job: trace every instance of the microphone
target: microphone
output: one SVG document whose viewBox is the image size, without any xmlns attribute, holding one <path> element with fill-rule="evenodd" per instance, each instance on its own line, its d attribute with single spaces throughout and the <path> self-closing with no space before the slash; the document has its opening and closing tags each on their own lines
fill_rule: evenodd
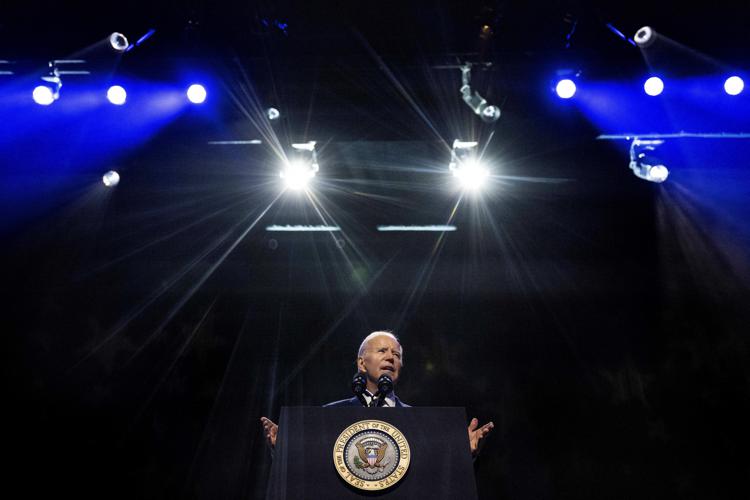
<svg viewBox="0 0 750 500">
<path fill-rule="evenodd" d="M 366 388 L 366 380 L 365 376 L 361 372 L 357 372 L 353 377 L 351 387 L 352 391 L 363 406 L 367 406 L 367 402 L 363 394 Z"/>
<path fill-rule="evenodd" d="M 377 383 L 378 387 L 377 398 L 377 407 L 381 407 L 385 400 L 386 395 L 392 391 L 394 386 L 392 378 L 388 375 L 384 375 L 386 374 L 380 376 Z M 375 398 L 372 399 L 375 401 Z"/>
</svg>

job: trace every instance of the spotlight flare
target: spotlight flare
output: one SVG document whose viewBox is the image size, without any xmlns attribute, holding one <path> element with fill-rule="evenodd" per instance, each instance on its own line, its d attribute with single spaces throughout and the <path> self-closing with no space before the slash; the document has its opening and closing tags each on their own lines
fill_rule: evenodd
<svg viewBox="0 0 750 500">
<path fill-rule="evenodd" d="M 125 104 L 127 98 L 127 94 L 125 90 L 122 86 L 116 85 L 110 87 L 107 92 L 107 97 L 110 102 L 115 105 L 121 105 Z"/>
<path fill-rule="evenodd" d="M 726 93 L 733 96 L 740 94 L 744 89 L 744 82 L 741 77 L 736 76 L 732 76 L 727 78 L 724 84 L 724 88 Z"/>
<path fill-rule="evenodd" d="M 664 82 L 658 77 L 655 76 L 648 78 L 644 84 L 644 91 L 650 96 L 658 96 L 663 92 L 664 88 Z"/>
<path fill-rule="evenodd" d="M 113 170 L 110 170 L 103 175 L 102 180 L 103 184 L 107 187 L 114 187 L 119 183 L 120 179 L 119 173 Z"/>
<path fill-rule="evenodd" d="M 669 174 L 669 171 L 666 166 L 662 165 L 654 165 L 649 169 L 648 173 L 648 177 L 650 181 L 658 183 L 664 182 L 667 178 Z"/>
<path fill-rule="evenodd" d="M 311 180 L 315 175 L 315 172 L 305 164 L 300 162 L 293 162 L 288 164 L 284 170 L 280 174 L 280 176 L 284 181 L 287 188 L 293 190 L 301 190 L 306 188 L 309 184 Z"/>
<path fill-rule="evenodd" d="M 200 104 L 204 102 L 207 96 L 207 92 L 203 86 L 199 84 L 193 84 L 188 88 L 187 92 L 187 96 L 190 101 L 195 104 Z"/>
<path fill-rule="evenodd" d="M 35 87 L 32 95 L 33 99 L 37 104 L 42 105 L 49 105 L 53 103 L 55 99 L 53 91 L 49 87 L 42 85 Z"/>
<path fill-rule="evenodd" d="M 556 86 L 556 92 L 559 97 L 563 99 L 568 99 L 572 98 L 575 94 L 577 89 L 575 83 L 570 79 L 563 79 L 558 82 Z"/>
<path fill-rule="evenodd" d="M 474 191 L 480 189 L 489 176 L 489 171 L 482 163 L 475 161 L 466 161 L 460 168 L 453 170 L 453 174 L 458 180 L 461 186 L 465 189 Z"/>
</svg>

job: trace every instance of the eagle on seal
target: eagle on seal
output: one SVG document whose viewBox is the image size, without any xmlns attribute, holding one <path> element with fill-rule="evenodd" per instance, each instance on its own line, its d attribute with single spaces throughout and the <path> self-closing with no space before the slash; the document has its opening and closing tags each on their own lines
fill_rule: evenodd
<svg viewBox="0 0 750 500">
<path fill-rule="evenodd" d="M 364 439 L 355 443 L 360 459 L 364 462 L 359 468 L 365 468 L 380 467 L 380 463 L 384 458 L 388 443 L 375 439 Z"/>
</svg>

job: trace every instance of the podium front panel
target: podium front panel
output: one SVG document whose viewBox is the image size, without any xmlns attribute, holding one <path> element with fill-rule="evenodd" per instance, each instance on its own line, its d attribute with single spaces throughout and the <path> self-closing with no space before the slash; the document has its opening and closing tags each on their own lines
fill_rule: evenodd
<svg viewBox="0 0 750 500">
<path fill-rule="evenodd" d="M 311 407 L 284 407 L 281 411 L 276 449 L 272 465 L 267 498 L 275 500 L 288 499 L 350 499 L 380 497 L 391 499 L 414 499 L 422 496 L 426 499 L 476 499 L 477 495 L 466 427 L 466 417 L 464 408 L 443 408 L 421 407 L 417 408 Z M 380 420 L 398 429 L 408 441 L 410 452 L 409 466 L 405 475 L 393 486 L 380 491 L 363 491 L 349 484 L 337 472 L 333 458 L 334 447 L 340 434 L 353 424 L 364 420 Z"/>
</svg>

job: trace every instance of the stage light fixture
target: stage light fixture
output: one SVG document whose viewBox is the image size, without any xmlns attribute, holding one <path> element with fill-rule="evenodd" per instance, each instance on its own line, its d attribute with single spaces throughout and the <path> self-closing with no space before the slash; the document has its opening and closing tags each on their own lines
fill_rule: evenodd
<svg viewBox="0 0 750 500">
<path fill-rule="evenodd" d="M 117 32 L 113 32 L 109 37 L 109 42 L 112 49 L 116 51 L 121 53 L 125 51 L 129 46 L 127 38 L 122 34 Z"/>
<path fill-rule="evenodd" d="M 462 187 L 468 190 L 476 190 L 482 187 L 484 183 L 489 176 L 489 170 L 476 156 L 476 150 L 478 143 L 474 141 L 463 141 L 456 139 L 453 143 L 451 154 L 451 160 L 449 164 L 449 169 Z"/>
<path fill-rule="evenodd" d="M 206 99 L 207 93 L 205 89 L 202 85 L 198 84 L 192 84 L 187 91 L 187 96 L 190 102 L 195 104 L 199 104 L 203 103 Z"/>
<path fill-rule="evenodd" d="M 744 81 L 738 76 L 732 76 L 727 78 L 724 84 L 724 89 L 726 93 L 730 95 L 735 96 L 741 93 L 744 89 Z"/>
<path fill-rule="evenodd" d="M 633 39 L 639 48 L 644 48 L 648 47 L 654 43 L 657 37 L 657 33 L 652 28 L 648 26 L 644 26 L 637 31 Z"/>
<path fill-rule="evenodd" d="M 630 152 L 630 161 L 629 166 L 636 176 L 640 178 L 651 182 L 660 183 L 665 181 L 669 174 L 668 168 L 654 156 L 654 152 L 657 146 L 663 144 L 664 140 L 641 140 L 635 137 L 631 143 Z"/>
<path fill-rule="evenodd" d="M 113 170 L 110 170 L 103 175 L 102 180 L 103 184 L 107 187 L 113 187 L 119 184 L 120 178 L 119 173 Z"/>
<path fill-rule="evenodd" d="M 658 96 L 663 92 L 664 88 L 664 84 L 662 80 L 658 77 L 652 76 L 645 81 L 644 86 L 644 91 L 650 96 Z"/>
<path fill-rule="evenodd" d="M 471 63 L 466 63 L 460 66 L 462 74 L 462 85 L 460 89 L 464 102 L 471 108 L 474 113 L 487 123 L 494 123 L 501 117 L 501 111 L 499 107 L 490 104 L 476 91 L 472 92 L 470 85 L 471 73 Z"/>
<path fill-rule="evenodd" d="M 35 87 L 32 94 L 33 99 L 37 104 L 42 105 L 49 105 L 53 103 L 55 99 L 53 89 L 46 85 L 40 85 Z"/>
<path fill-rule="evenodd" d="M 60 59 L 49 61 L 48 66 L 49 68 L 47 73 L 41 77 L 43 84 L 35 88 L 32 94 L 34 101 L 42 105 L 48 105 L 60 98 L 60 92 L 63 85 L 61 75 L 89 75 L 90 71 L 82 69 L 64 69 L 78 67 L 87 63 L 81 59 Z"/>
<path fill-rule="evenodd" d="M 310 141 L 306 143 L 296 143 L 291 145 L 295 152 L 296 158 L 287 162 L 280 173 L 280 177 L 284 180 L 285 186 L 289 189 L 297 191 L 307 188 L 312 178 L 316 175 L 319 170 L 319 165 L 317 161 L 317 156 L 315 148 L 316 141 Z"/>
<path fill-rule="evenodd" d="M 559 81 L 556 86 L 555 90 L 558 96 L 563 99 L 568 99 L 572 98 L 575 94 L 577 89 L 576 85 L 574 81 L 566 78 Z"/>
<path fill-rule="evenodd" d="M 266 115 L 268 119 L 268 120 L 273 121 L 277 120 L 280 116 L 280 114 L 279 110 L 273 107 L 271 107 L 266 110 Z"/>
<path fill-rule="evenodd" d="M 109 88 L 107 92 L 107 98 L 112 104 L 117 105 L 121 105 L 125 104 L 127 98 L 127 94 L 124 88 L 118 85 L 114 85 Z"/>
<path fill-rule="evenodd" d="M 62 82 L 59 71 L 56 64 L 57 61 L 51 61 L 49 64 L 49 72 L 40 78 L 44 83 L 34 88 L 32 95 L 33 98 L 36 103 L 42 105 L 49 105 L 59 98 Z"/>
</svg>

